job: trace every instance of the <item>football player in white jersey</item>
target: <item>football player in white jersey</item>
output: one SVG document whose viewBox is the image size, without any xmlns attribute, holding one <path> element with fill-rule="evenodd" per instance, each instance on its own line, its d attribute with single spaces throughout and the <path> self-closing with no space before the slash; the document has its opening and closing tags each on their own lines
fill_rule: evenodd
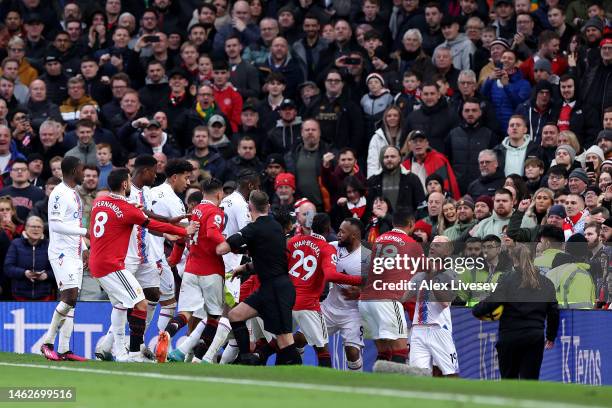
<svg viewBox="0 0 612 408">
<path fill-rule="evenodd" d="M 184 204 L 177 194 L 182 194 L 190 185 L 189 177 L 194 168 L 187 160 L 179 159 L 174 159 L 167 162 L 165 173 L 167 178 L 164 183 L 150 190 L 151 200 L 151 209 L 154 214 L 171 219 L 178 217 L 185 217 L 186 213 Z M 161 236 L 150 236 L 150 250 L 148 256 L 149 260 L 158 264 L 161 269 L 159 303 L 161 307 L 157 324 L 160 334 L 164 331 L 168 323 L 174 316 L 177 304 L 175 298 L 174 276 L 170 267 L 167 262 L 164 250 L 165 237 Z"/>
<path fill-rule="evenodd" d="M 333 284 L 326 298 L 321 304 L 321 309 L 330 336 L 339 332 L 343 340 L 348 370 L 361 371 L 363 366 L 361 352 L 364 346 L 363 337 L 363 328 L 361 322 L 361 317 L 358 306 L 359 291 L 358 287 L 337 284 Z M 337 271 L 343 273 L 356 276 L 362 275 L 362 266 L 369 264 L 370 250 L 361 245 L 361 240 L 364 230 L 363 224 L 356 218 L 347 218 L 341 224 L 338 230 L 338 242 L 330 242 L 337 250 L 338 259 L 337 264 Z"/>
<path fill-rule="evenodd" d="M 238 177 L 238 188 L 231 194 L 223 198 L 220 205 L 224 212 L 225 218 L 223 236 L 228 237 L 236 233 L 251 221 L 247 199 L 252 191 L 259 189 L 260 183 L 259 175 L 251 170 L 242 170 Z M 218 351 L 225 342 L 232 328 L 226 315 L 229 309 L 226 304 L 226 309 L 219 323 L 215 337 L 206 351 L 201 344 L 194 349 L 194 362 L 204 361 L 208 363 L 212 362 Z M 231 273 L 232 270 L 240 265 L 242 255 L 229 253 L 223 256 L 226 274 Z M 225 282 L 226 289 L 232 296 L 236 305 L 239 301 L 240 293 L 240 279 L 231 280 L 227 278 Z M 231 362 L 237 357 L 238 347 L 232 338 L 222 358 L 222 362 Z"/>
<path fill-rule="evenodd" d="M 414 290 L 407 293 L 404 298 L 416 298 L 416 303 L 410 339 L 409 365 L 420 369 L 433 370 L 434 377 L 440 371 L 442 376 L 458 376 L 459 368 L 456 350 L 452 335 L 452 326 L 450 306 L 455 294 L 452 290 L 430 290 L 432 282 L 448 283 L 449 287 L 451 282 L 456 276 L 455 272 L 448 270 L 436 270 L 437 262 L 431 262 L 433 268 L 428 272 L 417 273 L 412 280 Z M 436 236 L 432 241 L 429 252 L 429 258 L 439 258 L 444 259 L 452 255 L 452 245 L 446 236 Z"/>
<path fill-rule="evenodd" d="M 56 186 L 51 193 L 48 204 L 48 218 L 50 237 L 48 256 L 53 270 L 60 294 L 60 301 L 56 307 L 49 327 L 43 338 L 42 353 L 47 359 L 56 361 L 63 360 L 81 361 L 86 360 L 70 351 L 70 342 L 74 325 L 74 310 L 82 283 L 83 271 L 83 253 L 86 249 L 84 239 L 87 235 L 87 229 L 82 226 L 83 212 L 83 205 L 75 187 L 83 181 L 83 164 L 77 157 L 66 157 L 62 161 L 63 182 Z M 57 352 L 53 349 L 58 329 L 60 333 Z"/>
</svg>

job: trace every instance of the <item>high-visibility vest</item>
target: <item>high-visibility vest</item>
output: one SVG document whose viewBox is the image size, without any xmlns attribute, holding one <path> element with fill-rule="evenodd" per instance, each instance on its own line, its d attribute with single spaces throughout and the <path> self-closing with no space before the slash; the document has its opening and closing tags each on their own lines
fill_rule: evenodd
<svg viewBox="0 0 612 408">
<path fill-rule="evenodd" d="M 551 269 L 550 269 L 546 275 L 553 283 L 556 289 L 557 299 L 560 308 L 577 309 L 593 309 L 595 301 L 595 285 L 589 271 L 589 265 L 584 263 L 567 263 Z"/>
</svg>

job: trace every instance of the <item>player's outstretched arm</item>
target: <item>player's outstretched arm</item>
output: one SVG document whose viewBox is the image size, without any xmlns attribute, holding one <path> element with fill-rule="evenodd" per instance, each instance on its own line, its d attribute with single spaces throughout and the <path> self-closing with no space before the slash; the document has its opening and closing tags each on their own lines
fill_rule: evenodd
<svg viewBox="0 0 612 408">
<path fill-rule="evenodd" d="M 88 232 L 86 228 L 81 227 L 71 226 L 58 220 L 54 220 L 50 219 L 49 222 L 49 230 L 59 234 L 65 235 L 78 236 L 86 236 Z"/>
<path fill-rule="evenodd" d="M 152 219 L 148 219 L 148 223 L 144 226 L 150 230 L 156 231 L 161 233 L 165 233 L 174 235 L 183 236 L 189 235 L 188 229 Z M 193 233 L 193 231 L 190 232 Z"/>
</svg>

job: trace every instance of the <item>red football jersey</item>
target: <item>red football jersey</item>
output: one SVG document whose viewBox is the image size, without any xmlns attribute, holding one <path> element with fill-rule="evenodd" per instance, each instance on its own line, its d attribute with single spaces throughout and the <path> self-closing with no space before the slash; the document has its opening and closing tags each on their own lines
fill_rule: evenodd
<svg viewBox="0 0 612 408">
<path fill-rule="evenodd" d="M 337 258 L 336 249 L 325 241 L 325 237 L 313 233 L 309 235 L 296 235 L 287 242 L 289 273 L 296 290 L 296 299 L 293 310 L 307 310 L 320 311 L 320 304 L 319 299 L 323 291 L 326 281 L 351 285 L 360 285 L 361 277 L 338 273 L 336 269 Z"/>
<path fill-rule="evenodd" d="M 216 249 L 217 245 L 223 242 L 224 238 L 222 234 L 224 227 L 224 215 L 223 210 L 208 200 L 204 200 L 192 210 L 191 220 L 199 223 L 199 228 L 197 233 L 195 233 L 189 246 L 189 253 L 184 271 L 197 275 L 212 275 L 217 274 L 225 277 L 225 269 L 222 256 L 216 255 Z"/>
<path fill-rule="evenodd" d="M 398 229 L 394 229 L 377 237 L 372 248 L 372 260 L 368 270 L 368 275 L 367 282 L 362 291 L 360 297 L 361 300 L 400 300 L 408 288 L 408 283 L 412 278 L 416 271 L 412 269 L 411 259 L 423 258 L 419 261 L 424 262 L 424 257 L 421 245 L 403 231 Z M 396 257 L 407 258 L 407 263 L 401 262 L 400 267 L 393 266 L 389 268 L 382 264 L 383 258 L 394 258 Z M 381 269 L 379 271 L 376 266 Z"/>
<path fill-rule="evenodd" d="M 134 225 L 140 225 L 152 230 L 181 236 L 187 233 L 184 228 L 156 221 L 148 218 L 142 211 L 131 204 L 122 196 L 113 194 L 97 199 L 93 202 L 90 220 L 90 246 L 89 267 L 92 276 L 96 278 L 104 277 L 110 273 L 126 269 L 124 262 L 127 252 L 131 233 Z"/>
</svg>

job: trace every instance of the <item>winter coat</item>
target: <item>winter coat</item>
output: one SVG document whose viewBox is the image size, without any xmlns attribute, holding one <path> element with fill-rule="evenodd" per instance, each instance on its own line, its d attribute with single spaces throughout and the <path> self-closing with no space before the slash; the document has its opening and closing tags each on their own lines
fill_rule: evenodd
<svg viewBox="0 0 612 408">
<path fill-rule="evenodd" d="M 499 168 L 504 170 L 505 175 L 516 174 L 523 176 L 524 170 L 524 162 L 526 158 L 532 156 L 537 157 L 539 152 L 539 146 L 534 142 L 529 134 L 525 134 L 525 142 L 519 147 L 511 146 L 509 137 L 507 137 L 497 146 L 493 149 L 496 151 L 499 163 Z"/>
<path fill-rule="evenodd" d="M 238 176 L 241 171 L 249 169 L 253 171 L 258 174 L 262 172 L 264 168 L 263 163 L 256 157 L 251 160 L 246 160 L 237 155 L 231 159 L 227 161 L 227 178 L 231 180 L 238 180 Z"/>
<path fill-rule="evenodd" d="M 497 143 L 497 138 L 489 128 L 481 126 L 479 121 L 473 125 L 469 125 L 464 121 L 461 125 L 451 130 L 448 136 L 445 140 L 445 153 L 456 175 L 460 191 L 465 194 L 470 183 L 475 180 L 480 176 L 480 172 L 478 162 L 478 157 L 481 150 L 493 148 Z"/>
<path fill-rule="evenodd" d="M 427 136 L 431 147 L 438 151 L 444 151 L 444 141 L 451 129 L 459 125 L 459 118 L 453 110 L 449 107 L 445 98 L 441 98 L 434 106 L 430 107 L 423 104 L 420 109 L 414 111 L 407 116 L 407 130 L 413 130 L 417 129 L 423 131 Z"/>
<path fill-rule="evenodd" d="M 78 141 L 77 146 L 76 146 L 66 152 L 65 156 L 71 156 L 79 158 L 83 164 L 88 165 L 97 165 L 97 160 L 96 153 L 97 149 L 94 141 L 92 140 L 91 144 L 85 145 Z"/>
<path fill-rule="evenodd" d="M 292 57 L 290 53 L 289 53 L 285 61 L 280 65 L 275 65 L 270 54 L 264 63 L 258 66 L 262 80 L 262 84 L 266 77 L 272 72 L 282 73 L 286 81 L 286 88 L 283 94 L 290 96 L 297 95 L 297 89 L 300 84 L 304 82 L 304 74 L 305 70 L 301 65 L 298 59 Z"/>
<path fill-rule="evenodd" d="M 556 123 L 559 116 L 559 109 L 551 102 L 549 106 L 545 111 L 540 113 L 536 108 L 535 101 L 536 96 L 535 95 L 529 100 L 519 105 L 516 110 L 516 114 L 522 115 L 526 120 L 531 138 L 535 143 L 540 144 L 543 127 L 548 123 Z"/>
<path fill-rule="evenodd" d="M 461 197 L 458 184 L 453 170 L 446 156 L 439 152 L 433 149 L 428 149 L 423 164 L 427 176 L 435 174 L 441 177 L 443 181 L 443 190 L 450 193 L 451 197 L 457 200 Z M 414 157 L 411 152 L 406 158 L 402 164 L 403 167 L 410 171 Z"/>
<path fill-rule="evenodd" d="M 467 192 L 471 197 L 475 199 L 482 195 L 486 195 L 493 196 L 496 190 L 500 188 L 504 185 L 505 181 L 505 176 L 503 171 L 503 167 L 499 166 L 495 174 L 485 176 L 481 176 L 477 179 L 470 183 L 468 187 Z"/>
<path fill-rule="evenodd" d="M 366 134 L 373 134 L 382 118 L 383 114 L 387 107 L 394 103 L 394 99 L 388 90 L 384 90 L 384 92 L 377 96 L 372 95 L 370 93 L 363 95 L 360 102 L 364 115 L 365 128 Z"/>
<path fill-rule="evenodd" d="M 400 176 L 400 193 L 397 200 L 396 208 L 401 207 L 406 208 L 413 212 L 415 212 L 421 202 L 425 200 L 425 194 L 420 179 L 402 166 L 400 166 L 401 175 Z M 368 197 L 372 199 L 383 195 L 383 180 L 384 172 L 380 173 L 367 179 L 368 191 Z"/>
<path fill-rule="evenodd" d="M 19 237 L 12 241 L 5 258 L 4 263 L 4 274 L 12 280 L 12 291 L 13 295 L 30 299 L 36 299 L 45 297 L 53 294 L 56 286 L 52 269 L 47 255 L 49 243 L 48 239 L 42 239 L 34 246 L 24 237 Z M 40 271 L 44 271 L 48 274 L 48 279 L 44 281 L 37 281 L 31 282 L 25 275 L 25 270 Z"/>
<path fill-rule="evenodd" d="M 139 94 L 140 102 L 144 107 L 147 115 L 152 115 L 163 108 L 166 100 L 171 91 L 167 81 L 159 83 L 148 83 L 139 90 Z"/>
<path fill-rule="evenodd" d="M 275 128 L 270 131 L 264 143 L 264 156 L 267 156 L 272 153 L 279 153 L 283 155 L 293 150 L 294 147 L 301 142 L 301 133 L 302 119 L 298 116 L 290 125 L 286 126 L 281 119 L 278 120 Z"/>
<path fill-rule="evenodd" d="M 301 66 L 305 68 L 304 77 L 305 79 L 315 80 L 309 76 L 309 73 L 316 74 L 316 68 L 319 63 L 321 53 L 328 48 L 329 44 L 325 39 L 319 38 L 314 46 L 310 50 L 311 55 L 312 59 L 312 66 L 308 66 L 306 45 L 305 47 L 306 38 L 296 41 L 293 45 L 293 51 L 295 58 L 299 60 Z"/>
<path fill-rule="evenodd" d="M 209 152 L 208 156 L 204 157 L 197 157 L 195 154 L 195 148 L 193 147 L 188 149 L 185 156 L 189 159 L 194 159 L 200 162 L 200 169 L 209 172 L 212 176 L 221 180 L 225 181 L 227 170 L 227 164 L 225 160 L 221 155 L 217 149 L 213 147 L 209 147 Z"/>
<path fill-rule="evenodd" d="M 162 152 L 166 155 L 168 159 L 181 157 L 181 153 L 180 149 L 175 146 L 168 140 L 168 136 L 166 132 L 163 132 L 162 137 Z M 154 155 L 154 150 L 149 143 L 145 140 L 143 135 L 139 134 L 136 139 L 136 154 L 142 154 Z"/>
<path fill-rule="evenodd" d="M 518 105 L 527 100 L 531 94 L 531 87 L 528 81 L 524 79 L 520 71 L 517 70 L 514 74 L 510 76 L 508 85 L 502 86 L 499 80 L 488 78 L 482 86 L 481 93 L 484 97 L 491 101 L 496 110 L 497 116 L 500 123 L 501 129 L 506 129 L 510 118 L 514 113 Z"/>
<path fill-rule="evenodd" d="M 57 105 L 53 103 L 48 99 L 44 101 L 40 102 L 36 102 L 29 100 L 26 106 L 30 113 L 30 119 L 32 127 L 36 132 L 38 131 L 40 126 L 44 121 L 48 119 L 52 119 L 58 122 L 62 122 L 62 116 Z"/>
</svg>

